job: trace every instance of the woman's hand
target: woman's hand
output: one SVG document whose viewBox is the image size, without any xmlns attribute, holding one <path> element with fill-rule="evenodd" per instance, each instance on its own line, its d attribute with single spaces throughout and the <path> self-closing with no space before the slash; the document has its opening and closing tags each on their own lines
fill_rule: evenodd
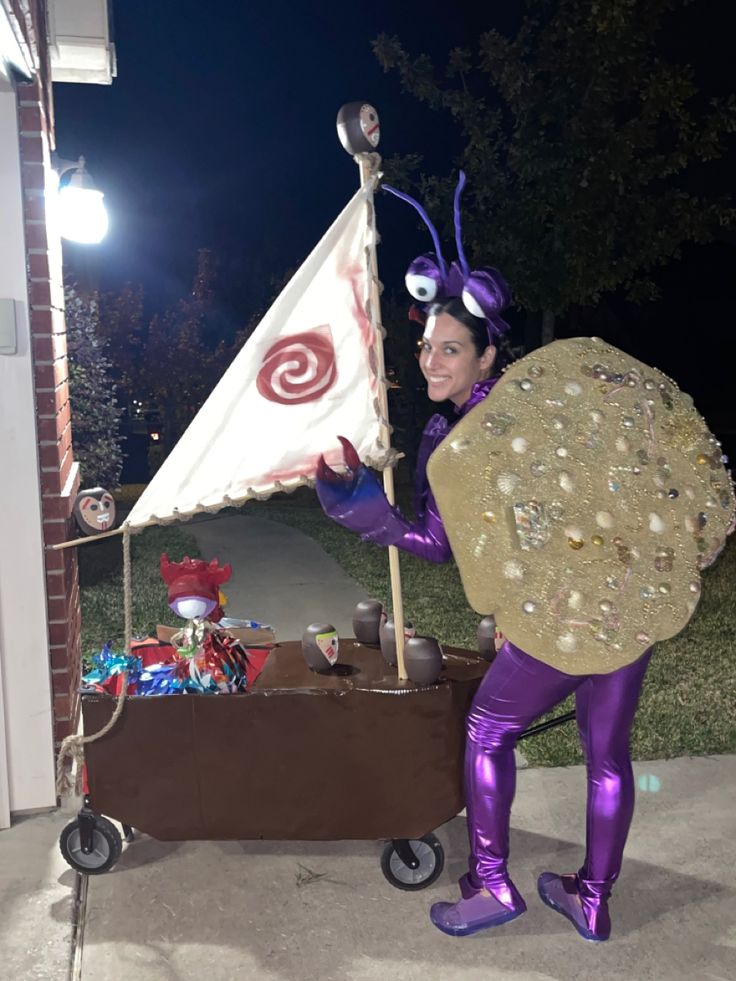
<svg viewBox="0 0 736 981">
<path fill-rule="evenodd" d="M 421 524 L 408 522 L 396 507 L 390 504 L 373 471 L 362 464 L 356 450 L 346 438 L 338 437 L 342 445 L 348 472 L 343 475 L 332 470 L 321 456 L 317 466 L 316 490 L 321 505 L 326 514 L 342 526 L 361 535 L 362 540 L 383 546 L 395 545 L 413 554 L 433 562 L 444 562 L 450 558 L 451 552 L 440 516 L 436 511 L 436 506 L 430 493 L 426 511 Z"/>
<path fill-rule="evenodd" d="M 344 459 L 349 471 L 340 475 L 325 463 L 324 456 L 320 456 L 317 466 L 316 491 L 323 510 L 331 518 L 349 530 L 363 535 L 372 533 L 386 524 L 387 518 L 393 517 L 393 511 L 373 471 L 362 464 L 355 448 L 347 438 L 337 436 L 343 447 Z"/>
</svg>

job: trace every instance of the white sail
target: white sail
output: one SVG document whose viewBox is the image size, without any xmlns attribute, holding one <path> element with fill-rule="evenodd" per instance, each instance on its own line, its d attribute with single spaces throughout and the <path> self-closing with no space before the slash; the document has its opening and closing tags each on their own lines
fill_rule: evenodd
<svg viewBox="0 0 736 981">
<path fill-rule="evenodd" d="M 379 378 L 377 374 L 376 329 L 367 310 L 370 287 L 366 248 L 373 233 L 366 209 L 372 207 L 372 184 L 358 191 L 272 305 L 133 508 L 126 523 L 131 528 L 182 518 L 202 510 L 214 510 L 255 497 L 262 498 L 313 480 L 320 453 L 332 464 L 342 461 L 337 434 L 350 438 L 363 460 L 380 463 L 387 452 L 380 439 Z"/>
</svg>

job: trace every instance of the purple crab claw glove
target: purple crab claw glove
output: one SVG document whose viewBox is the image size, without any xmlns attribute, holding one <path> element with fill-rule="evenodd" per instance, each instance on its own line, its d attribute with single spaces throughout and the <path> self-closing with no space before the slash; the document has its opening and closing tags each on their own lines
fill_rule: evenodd
<svg viewBox="0 0 736 981">
<path fill-rule="evenodd" d="M 398 509 L 390 505 L 374 473 L 361 463 L 356 450 L 347 439 L 339 436 L 349 473 L 341 475 L 332 470 L 321 456 L 318 462 L 316 487 L 321 506 L 327 515 L 347 529 L 359 533 L 364 541 L 386 546 L 394 545 L 414 555 L 433 562 L 446 562 L 452 555 L 442 521 L 430 492 L 421 519 L 413 524 L 404 518 Z"/>
<path fill-rule="evenodd" d="M 366 540 L 382 544 L 393 544 L 409 530 L 409 524 L 389 503 L 373 471 L 362 464 L 353 445 L 345 437 L 338 437 L 343 447 L 345 461 L 349 472 L 341 476 L 329 467 L 321 455 L 317 465 L 316 491 L 323 510 L 332 519 L 349 530 L 360 534 Z"/>
</svg>

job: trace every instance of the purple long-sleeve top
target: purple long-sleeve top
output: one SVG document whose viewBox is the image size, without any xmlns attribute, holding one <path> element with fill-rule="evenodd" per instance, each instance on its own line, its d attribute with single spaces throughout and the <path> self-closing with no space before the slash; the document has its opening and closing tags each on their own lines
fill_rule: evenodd
<svg viewBox="0 0 736 981">
<path fill-rule="evenodd" d="M 432 416 L 424 429 L 418 453 L 415 477 L 415 521 L 411 522 L 402 515 L 398 508 L 391 508 L 381 526 L 362 536 L 364 540 L 383 545 L 395 545 L 405 551 L 427 560 L 439 563 L 448 561 L 452 554 L 443 523 L 428 481 L 426 470 L 430 455 L 453 427 L 468 411 L 485 398 L 498 379 L 492 378 L 475 383 L 469 398 L 457 411 L 457 419 L 450 424 L 440 413 Z"/>
</svg>

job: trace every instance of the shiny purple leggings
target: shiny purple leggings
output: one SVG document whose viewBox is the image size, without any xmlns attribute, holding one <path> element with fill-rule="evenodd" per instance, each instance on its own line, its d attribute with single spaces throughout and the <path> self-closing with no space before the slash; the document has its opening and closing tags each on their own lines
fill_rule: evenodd
<svg viewBox="0 0 736 981">
<path fill-rule="evenodd" d="M 521 899 L 507 873 L 510 813 L 516 782 L 514 748 L 518 737 L 535 719 L 575 691 L 577 725 L 587 764 L 587 813 L 585 862 L 577 874 L 581 892 L 594 901 L 606 900 L 619 873 L 634 806 L 634 783 L 629 751 L 629 737 L 651 649 L 635 662 L 609 674 L 573 676 L 565 674 L 538 660 L 506 641 L 500 650 L 480 686 L 468 716 L 465 779 L 470 851 L 470 881 L 476 888 L 483 885 L 504 904 L 515 908 Z"/>
</svg>

